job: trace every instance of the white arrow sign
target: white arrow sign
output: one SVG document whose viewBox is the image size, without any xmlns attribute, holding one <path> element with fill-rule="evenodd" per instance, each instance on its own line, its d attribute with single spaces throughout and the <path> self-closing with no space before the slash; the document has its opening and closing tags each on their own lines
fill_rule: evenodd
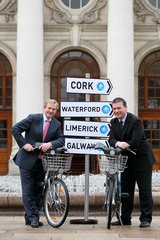
<svg viewBox="0 0 160 240">
<path fill-rule="evenodd" d="M 95 150 L 94 147 L 98 141 L 104 144 L 108 147 L 109 147 L 109 144 L 107 140 L 91 139 L 87 139 L 65 138 L 65 146 L 68 150 L 68 152 L 76 154 L 89 154 L 94 155 L 92 154 L 100 155 L 104 155 L 103 151 L 101 150 Z"/>
<path fill-rule="evenodd" d="M 111 92 L 112 88 L 113 88 L 110 80 L 108 79 L 99 79 L 81 78 L 67 78 L 67 92 L 70 93 L 78 93 L 99 94 L 103 94 L 107 95 Z"/>
<path fill-rule="evenodd" d="M 109 117 L 109 118 L 113 116 L 112 103 L 113 102 L 109 102 L 105 101 L 107 102 L 61 102 L 61 117 L 99 117 Z"/>
<path fill-rule="evenodd" d="M 95 122 L 79 121 L 65 120 L 64 123 L 64 135 L 77 136 L 97 137 L 108 137 L 108 136 L 110 129 L 110 123 L 108 122 Z"/>
</svg>

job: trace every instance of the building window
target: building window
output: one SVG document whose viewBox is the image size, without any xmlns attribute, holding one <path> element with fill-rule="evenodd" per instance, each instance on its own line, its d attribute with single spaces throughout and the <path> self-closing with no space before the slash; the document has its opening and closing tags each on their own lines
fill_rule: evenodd
<svg viewBox="0 0 160 240">
<path fill-rule="evenodd" d="M 79 9 L 85 6 L 89 3 L 90 0 L 61 0 L 64 5 L 70 8 L 75 9 Z"/>
<path fill-rule="evenodd" d="M 160 66 L 160 52 L 158 51 L 150 54 L 149 54 L 141 64 L 139 70 L 139 108 L 148 110 L 151 109 L 155 109 L 160 110 L 160 70 L 159 72 Z"/>
<path fill-rule="evenodd" d="M 61 55 L 57 58 L 53 64 L 51 71 L 51 98 L 55 98 L 59 101 L 57 102 L 66 101 L 84 101 L 85 99 L 85 94 L 81 94 L 77 93 L 78 94 L 67 93 L 66 90 L 67 83 L 66 80 L 67 77 L 74 77 L 85 78 L 85 73 L 90 73 L 90 77 L 93 78 L 99 78 L 100 72 L 99 67 L 96 61 L 92 56 L 87 53 L 83 51 L 76 50 L 72 50 L 67 52 L 66 52 Z M 91 100 L 95 101 L 99 101 L 99 96 L 94 94 L 90 96 Z"/>
<path fill-rule="evenodd" d="M 12 107 L 12 71 L 11 66 L 8 60 L 4 55 L 0 53 L 0 110 L 3 109 L 11 109 Z"/>
<path fill-rule="evenodd" d="M 151 145 L 153 149 L 157 149 L 157 150 L 160 149 L 160 51 L 155 51 L 146 56 L 141 63 L 141 64 L 139 68 L 138 87 L 138 91 L 139 115 L 143 122 L 146 136 L 150 142 Z M 160 154 L 160 150 L 159 150 L 159 154 Z"/>
<path fill-rule="evenodd" d="M 150 4 L 154 7 L 158 9 L 160 9 L 160 0 L 148 0 Z"/>
</svg>

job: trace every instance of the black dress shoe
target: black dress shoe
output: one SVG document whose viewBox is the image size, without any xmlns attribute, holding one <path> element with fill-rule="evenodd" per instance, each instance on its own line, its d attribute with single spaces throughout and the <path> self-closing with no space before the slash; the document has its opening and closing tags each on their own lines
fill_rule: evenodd
<svg viewBox="0 0 160 240">
<path fill-rule="evenodd" d="M 38 228 L 39 226 L 39 221 L 35 220 L 33 220 L 30 225 L 31 225 L 32 228 Z"/>
<path fill-rule="evenodd" d="M 39 225 L 40 227 L 43 226 L 43 222 L 39 221 Z"/>
<path fill-rule="evenodd" d="M 143 228 L 150 227 L 150 223 L 147 221 L 143 221 L 142 223 L 141 221 L 140 228 Z"/>
<path fill-rule="evenodd" d="M 123 222 L 122 220 L 123 225 L 120 224 L 122 223 L 118 220 L 119 221 L 112 222 L 111 225 L 114 226 L 120 226 L 127 225 L 131 225 L 131 221 L 127 221 Z"/>
<path fill-rule="evenodd" d="M 28 220 L 26 220 L 25 223 L 25 225 L 31 225 L 31 222 Z M 43 222 L 39 221 L 39 227 L 43 226 Z"/>
</svg>

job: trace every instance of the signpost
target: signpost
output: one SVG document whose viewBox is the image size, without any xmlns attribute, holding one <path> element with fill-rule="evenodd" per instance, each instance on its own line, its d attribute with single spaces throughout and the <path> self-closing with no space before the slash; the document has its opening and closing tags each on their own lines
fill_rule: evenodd
<svg viewBox="0 0 160 240">
<path fill-rule="evenodd" d="M 102 122 L 80 121 L 64 120 L 64 135 L 74 136 L 78 136 L 99 137 L 108 137 L 108 136 L 110 129 L 110 123 L 108 122 Z"/>
<path fill-rule="evenodd" d="M 73 93 L 77 93 L 94 94 L 98 94 L 102 95 L 103 94 L 107 95 L 111 92 L 112 88 L 112 85 L 109 79 L 99 79 L 81 78 L 67 78 L 67 92 Z"/>
<path fill-rule="evenodd" d="M 97 155 L 102 154 L 103 156 L 103 152 L 99 150 L 94 150 L 94 146 L 95 146 L 97 142 L 100 142 L 104 144 L 108 147 L 109 147 L 109 144 L 107 139 L 104 140 L 100 139 L 96 139 L 80 138 L 65 138 L 65 145 L 68 150 L 70 153 L 81 154 Z"/>
<path fill-rule="evenodd" d="M 105 144 L 109 147 L 109 144 L 106 138 L 107 138 L 110 128 L 110 124 L 107 122 L 91 122 L 89 117 L 102 118 L 100 117 L 110 118 L 113 116 L 112 103 L 107 101 L 105 102 L 90 102 L 89 94 L 103 94 L 108 95 L 112 89 L 112 85 L 109 79 L 101 79 L 79 78 L 67 78 L 67 92 L 72 93 L 86 93 L 85 102 L 61 102 L 61 117 L 85 117 L 85 121 L 80 121 L 64 120 L 64 135 L 77 136 L 83 136 L 86 138 L 65 138 L 65 145 L 69 152 L 79 154 L 85 154 L 85 190 L 84 213 L 84 219 L 78 219 L 70 220 L 71 224 L 77 223 L 82 224 L 96 224 L 97 220 L 88 219 L 89 205 L 89 154 L 103 154 L 102 151 L 94 150 L 94 147 L 97 142 L 100 141 Z M 106 140 L 98 139 L 91 139 L 88 137 L 102 137 Z"/>
<path fill-rule="evenodd" d="M 102 117 L 109 118 L 113 116 L 112 103 L 108 101 L 104 102 L 61 102 L 61 116 L 64 117 Z"/>
</svg>

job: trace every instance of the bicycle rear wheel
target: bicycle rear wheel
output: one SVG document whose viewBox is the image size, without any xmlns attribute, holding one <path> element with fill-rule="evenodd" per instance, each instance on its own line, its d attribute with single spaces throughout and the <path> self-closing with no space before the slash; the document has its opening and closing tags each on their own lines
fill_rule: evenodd
<svg viewBox="0 0 160 240">
<path fill-rule="evenodd" d="M 63 180 L 57 178 L 52 181 L 50 185 L 50 186 L 47 187 L 44 194 L 44 213 L 47 220 L 49 224 L 53 227 L 59 227 L 63 224 L 67 217 L 69 208 L 69 195 L 67 187 Z"/>
<path fill-rule="evenodd" d="M 114 187 L 114 181 L 111 177 L 109 180 L 108 178 L 108 186 L 107 201 L 107 229 L 110 229 L 111 225 L 112 215 L 113 217 L 114 211 L 114 207 L 113 203 L 114 204 L 113 202 L 115 190 Z"/>
</svg>

